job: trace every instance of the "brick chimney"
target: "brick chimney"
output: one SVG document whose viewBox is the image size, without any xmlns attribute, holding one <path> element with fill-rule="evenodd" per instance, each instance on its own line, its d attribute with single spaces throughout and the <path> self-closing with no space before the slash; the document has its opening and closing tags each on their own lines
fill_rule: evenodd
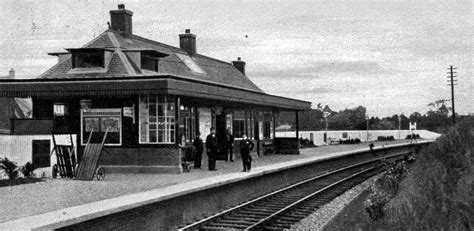
<svg viewBox="0 0 474 231">
<path fill-rule="evenodd" d="M 246 63 L 244 61 L 243 62 L 239 56 L 237 59 L 237 61 L 232 61 L 232 65 L 241 72 L 241 73 L 245 75 L 245 67 Z"/>
<path fill-rule="evenodd" d="M 9 72 L 9 79 L 14 79 L 15 77 L 15 72 L 13 68 L 11 68 L 11 70 Z"/>
<path fill-rule="evenodd" d="M 118 6 L 118 10 L 112 10 L 110 11 L 111 21 L 111 29 L 117 31 L 122 32 L 120 33 L 132 34 L 132 20 L 133 12 L 125 9 L 125 5 L 123 4 L 119 4 Z"/>
<path fill-rule="evenodd" d="M 192 34 L 191 33 L 190 29 L 186 29 L 184 34 L 180 34 L 179 36 L 180 40 L 180 48 L 186 51 L 191 56 L 196 54 L 196 35 Z"/>
</svg>

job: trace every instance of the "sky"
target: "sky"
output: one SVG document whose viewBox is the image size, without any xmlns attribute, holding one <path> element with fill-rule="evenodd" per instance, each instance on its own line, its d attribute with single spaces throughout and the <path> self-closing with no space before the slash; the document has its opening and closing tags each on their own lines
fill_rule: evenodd
<svg viewBox="0 0 474 231">
<path fill-rule="evenodd" d="M 116 9 L 118 4 L 124 3 L 126 8 L 133 11 L 133 33 L 153 40 L 179 47 L 179 34 L 188 29 L 197 36 L 197 53 L 230 62 L 241 56 L 246 63 L 246 75 L 267 93 L 309 101 L 315 106 L 319 103 L 329 106 L 336 111 L 361 105 L 367 107 L 369 116 L 388 116 L 401 113 L 408 115 L 416 111 L 424 113 L 429 109 L 426 105 L 439 99 L 450 99 L 451 95 L 446 77 L 450 65 L 456 67 L 458 84 L 455 88 L 456 112 L 460 114 L 474 113 L 473 36 L 474 31 L 472 1 L 392 0 L 294 0 L 290 1 L 210 0 L 129 0 L 112 1 L 84 0 L 47 1 L 43 0 L 1 0 L 0 5 L 2 12 L 0 16 L 0 76 L 7 75 L 11 67 L 15 69 L 17 78 L 35 78 L 57 62 L 57 57 L 48 56 L 47 52 L 57 52 L 67 48 L 80 47 L 107 29 L 109 10 Z"/>
</svg>

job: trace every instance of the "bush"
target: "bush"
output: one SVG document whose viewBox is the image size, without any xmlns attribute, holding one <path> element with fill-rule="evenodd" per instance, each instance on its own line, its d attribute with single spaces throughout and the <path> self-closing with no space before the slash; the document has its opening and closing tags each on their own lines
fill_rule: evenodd
<svg viewBox="0 0 474 231">
<path fill-rule="evenodd" d="M 417 160 L 412 167 L 408 175 L 400 186 L 400 193 L 387 204 L 385 212 L 387 225 L 398 230 L 474 230 L 474 224 L 474 129 L 470 126 L 462 123 L 450 130 L 418 155 Z"/>
<path fill-rule="evenodd" d="M 382 192 L 371 191 L 370 195 L 365 203 L 365 209 L 369 216 L 372 220 L 377 220 L 383 218 L 385 214 L 383 210 L 384 210 L 384 206 L 385 206 L 389 199 L 389 196 Z"/>
<path fill-rule="evenodd" d="M 18 165 L 14 162 L 5 157 L 6 158 L 0 158 L 0 169 L 2 169 L 7 175 L 10 181 L 11 181 L 15 180 L 18 176 Z"/>
<path fill-rule="evenodd" d="M 407 135 L 405 139 L 420 139 L 421 138 L 419 134 L 411 134 Z"/>
<path fill-rule="evenodd" d="M 386 171 L 374 184 L 371 189 L 371 192 L 365 204 L 366 208 L 365 209 L 369 215 L 372 220 L 377 220 L 384 217 L 384 208 L 387 203 L 398 193 L 400 183 L 407 174 L 408 173 L 408 169 L 405 162 L 395 162 L 387 161 L 383 163 L 383 167 Z"/>
<path fill-rule="evenodd" d="M 379 141 L 391 141 L 395 140 L 395 137 L 393 136 L 378 136 L 377 139 Z"/>
<path fill-rule="evenodd" d="M 36 168 L 35 167 L 31 162 L 27 162 L 25 165 L 21 166 L 20 170 L 24 177 L 30 178 L 34 176 L 34 173 L 33 173 Z"/>
<path fill-rule="evenodd" d="M 306 138 L 304 138 L 300 137 L 299 142 L 300 140 L 300 145 L 303 147 L 315 147 L 314 142 Z"/>
</svg>

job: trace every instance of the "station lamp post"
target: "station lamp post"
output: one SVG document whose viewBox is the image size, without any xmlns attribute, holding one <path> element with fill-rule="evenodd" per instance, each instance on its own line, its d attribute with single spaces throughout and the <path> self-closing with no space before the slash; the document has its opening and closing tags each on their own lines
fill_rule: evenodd
<svg viewBox="0 0 474 231">
<path fill-rule="evenodd" d="M 366 122 L 367 136 L 367 142 L 369 142 L 369 117 L 367 113 L 366 116 Z"/>
<path fill-rule="evenodd" d="M 323 112 L 323 116 L 325 119 L 325 134 L 324 140 L 327 144 L 328 136 L 327 138 L 328 128 L 328 117 L 330 113 L 326 111 Z"/>
<path fill-rule="evenodd" d="M 401 139 L 401 118 L 402 120 L 401 116 L 404 114 L 400 114 L 398 118 L 399 122 L 399 139 Z"/>
</svg>

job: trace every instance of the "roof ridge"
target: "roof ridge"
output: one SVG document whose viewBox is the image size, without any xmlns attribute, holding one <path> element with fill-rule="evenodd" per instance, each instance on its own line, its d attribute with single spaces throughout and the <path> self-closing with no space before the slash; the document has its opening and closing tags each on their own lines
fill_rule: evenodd
<svg viewBox="0 0 474 231">
<path fill-rule="evenodd" d="M 122 62 L 123 62 L 124 66 L 128 73 L 129 74 L 133 76 L 136 76 L 137 74 L 135 71 L 135 70 L 131 64 L 132 63 L 129 63 L 128 59 L 124 53 L 122 52 L 121 48 L 117 48 L 116 47 L 115 52 L 119 57 Z"/>
<path fill-rule="evenodd" d="M 107 35 L 113 44 L 116 48 L 121 48 L 121 46 L 117 39 L 118 38 L 116 38 L 114 33 L 107 33 Z"/>
<path fill-rule="evenodd" d="M 153 40 L 146 38 L 143 37 L 138 35 L 132 34 L 132 36 L 136 39 L 142 40 L 146 42 L 155 43 L 155 45 L 158 45 L 173 49 L 180 51 L 183 51 L 180 48 L 170 45 Z"/>
<path fill-rule="evenodd" d="M 137 35 L 132 34 L 132 35 L 134 38 L 144 40 L 144 41 L 154 43 L 161 46 L 166 46 L 164 47 L 175 49 L 175 50 L 183 52 L 183 54 L 188 55 L 189 55 L 188 53 L 181 49 L 181 48 L 170 45 L 153 40 Z M 201 58 L 206 58 L 210 60 L 216 61 L 230 65 L 234 66 L 229 62 L 228 62 L 210 57 L 199 53 L 196 53 L 195 55 L 200 57 Z M 173 52 L 175 52 L 174 49 Z"/>
<path fill-rule="evenodd" d="M 106 30 L 99 35 L 81 47 L 84 48 L 88 48 L 86 47 L 90 45 L 91 44 L 92 44 L 100 38 L 105 34 L 111 30 Z"/>
</svg>

